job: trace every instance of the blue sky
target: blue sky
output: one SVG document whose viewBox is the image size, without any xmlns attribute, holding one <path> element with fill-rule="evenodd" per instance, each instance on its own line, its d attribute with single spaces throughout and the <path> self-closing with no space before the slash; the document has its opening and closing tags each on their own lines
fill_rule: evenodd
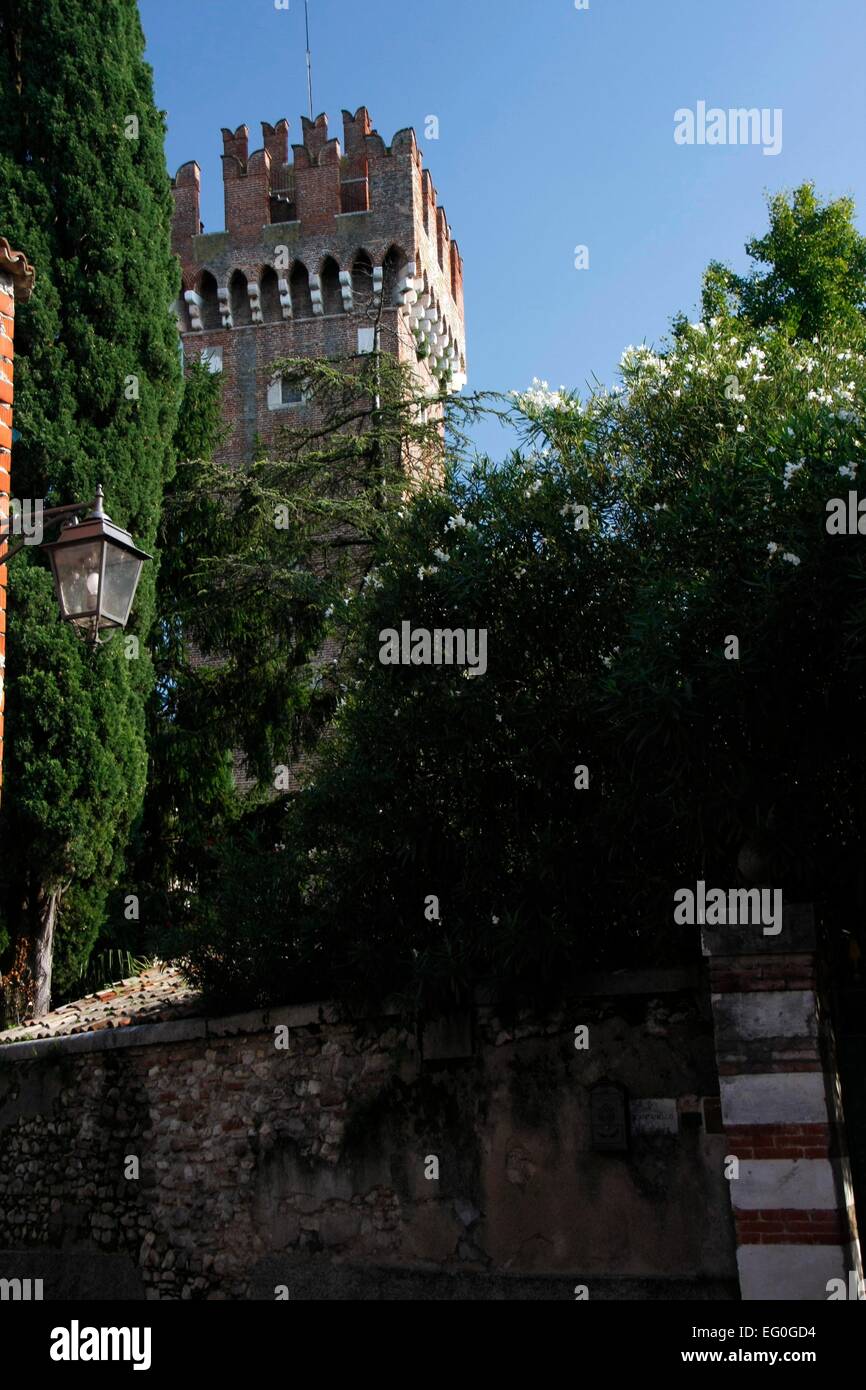
<svg viewBox="0 0 866 1390">
<path fill-rule="evenodd" d="M 588 11 L 562 0 L 310 0 L 315 111 L 327 110 L 333 134 L 341 134 L 340 110 L 365 104 L 386 142 L 401 126 L 414 126 L 464 259 L 470 390 L 525 386 L 535 376 L 582 390 L 593 375 L 610 384 L 625 344 L 659 341 L 675 311 L 695 309 L 702 270 L 711 258 L 745 266 L 744 242 L 766 226 L 764 194 L 812 179 L 823 194 L 855 197 L 861 227 L 866 226 L 866 94 L 862 74 L 866 29 L 865 0 L 589 0 Z M 223 227 L 220 127 L 248 123 L 255 149 L 260 121 L 288 117 L 295 142 L 306 107 L 303 0 L 280 10 L 269 0 L 139 0 L 159 104 L 168 112 L 168 169 L 195 157 L 203 170 L 203 219 L 209 232 Z M 710 106 L 782 109 L 782 150 L 772 157 L 754 145 L 677 145 L 673 113 L 703 100 Z M 500 454 L 507 442 L 492 424 L 478 435 L 483 445 Z M 589 247 L 589 270 L 574 269 L 577 245 Z M 439 140 L 423 138 L 429 115 L 439 118 Z"/>
</svg>

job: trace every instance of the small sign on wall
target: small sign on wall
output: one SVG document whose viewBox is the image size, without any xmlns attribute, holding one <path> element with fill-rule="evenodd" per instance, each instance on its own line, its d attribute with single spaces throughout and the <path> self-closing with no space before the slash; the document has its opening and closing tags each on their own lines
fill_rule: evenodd
<svg viewBox="0 0 866 1390">
<path fill-rule="evenodd" d="M 676 1099 L 661 1098 L 636 1100 L 632 1101 L 630 1107 L 631 1131 L 636 1134 L 676 1134 L 679 1129 L 679 1119 Z"/>
</svg>

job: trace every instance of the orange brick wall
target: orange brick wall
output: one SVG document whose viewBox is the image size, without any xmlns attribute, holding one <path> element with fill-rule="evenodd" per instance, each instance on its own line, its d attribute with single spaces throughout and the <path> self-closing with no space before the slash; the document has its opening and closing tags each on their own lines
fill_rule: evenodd
<svg viewBox="0 0 866 1390">
<path fill-rule="evenodd" d="M 7 529 L 11 498 L 11 463 L 15 302 L 29 299 L 34 279 L 34 271 L 21 252 L 12 251 L 6 238 L 0 237 L 0 536 Z M 6 660 L 6 603 L 7 567 L 0 562 L 0 794 L 2 794 L 3 768 Z M 6 545 L 0 540 L 0 555 L 5 553 Z"/>
</svg>

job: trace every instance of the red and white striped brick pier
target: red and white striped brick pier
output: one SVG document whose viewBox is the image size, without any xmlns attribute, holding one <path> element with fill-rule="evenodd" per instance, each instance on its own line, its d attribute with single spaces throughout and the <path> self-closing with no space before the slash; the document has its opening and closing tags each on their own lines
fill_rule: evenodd
<svg viewBox="0 0 866 1390">
<path fill-rule="evenodd" d="M 731 1176 L 730 1191 L 736 1231 L 738 1268 L 743 1299 L 827 1300 L 829 1280 L 863 1276 L 831 1026 L 819 989 L 814 912 L 809 904 L 787 907 L 779 936 L 763 936 L 760 926 L 703 928 L 704 955 L 709 956 L 713 1014 L 723 1122 L 730 1156 L 738 1159 L 738 1176 Z"/>
</svg>

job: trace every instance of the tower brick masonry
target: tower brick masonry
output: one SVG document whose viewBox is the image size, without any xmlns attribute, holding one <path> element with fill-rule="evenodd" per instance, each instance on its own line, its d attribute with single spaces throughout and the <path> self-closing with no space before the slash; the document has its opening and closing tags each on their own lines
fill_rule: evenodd
<svg viewBox="0 0 866 1390">
<path fill-rule="evenodd" d="M 200 222 L 200 168 L 195 161 L 182 165 L 174 180 L 173 246 L 182 263 L 182 290 L 175 307 L 187 361 L 202 357 L 224 375 L 224 417 L 232 432 L 220 456 L 228 462 L 249 460 L 257 437 L 266 445 L 274 443 L 280 425 L 294 422 L 303 406 L 273 375 L 272 362 L 281 357 L 344 357 L 379 348 L 416 367 L 420 387 L 432 397 L 443 385 L 457 391 L 466 381 L 462 259 L 411 129 L 400 130 L 387 147 L 363 106 L 353 115 L 343 111 L 344 146 L 329 136 L 327 116 L 302 120 L 302 143 L 289 148 L 289 122 L 262 123 L 262 147 L 250 154 L 248 126 L 222 131 L 226 231 L 203 234 Z"/>
</svg>

